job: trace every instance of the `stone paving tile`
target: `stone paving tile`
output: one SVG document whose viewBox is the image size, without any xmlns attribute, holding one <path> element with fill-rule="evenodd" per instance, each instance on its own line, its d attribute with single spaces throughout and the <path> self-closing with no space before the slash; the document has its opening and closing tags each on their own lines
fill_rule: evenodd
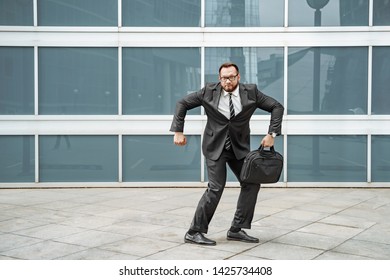
<svg viewBox="0 0 390 280">
<path fill-rule="evenodd" d="M 28 246 L 21 247 L 16 249 L 6 251 L 0 254 L 10 257 L 27 260 L 51 260 L 59 258 L 68 255 L 72 253 L 78 252 L 87 249 L 84 247 L 75 245 L 67 244 L 56 242 L 49 240 L 50 241 L 45 241 Z"/>
<path fill-rule="evenodd" d="M 321 223 L 317 222 L 319 223 L 314 223 L 299 229 L 298 231 L 301 232 L 311 233 L 320 235 L 331 236 L 337 238 L 348 239 L 353 237 L 365 230 L 361 228 L 355 228 L 346 226 Z"/>
<path fill-rule="evenodd" d="M 144 260 L 157 260 L 161 259 L 168 260 L 216 260 L 227 259 L 235 254 L 230 252 L 219 250 L 215 248 L 217 246 L 212 246 L 208 247 L 190 244 L 183 244 L 178 246 L 146 256 L 147 257 L 141 258 Z"/>
<path fill-rule="evenodd" d="M 122 240 L 108 244 L 100 246 L 99 249 L 107 250 L 116 252 L 124 254 L 128 254 L 141 257 L 147 256 L 181 245 L 177 242 L 171 242 L 158 240 L 151 238 L 140 237 L 136 236 L 137 237 L 131 237 L 127 239 Z"/>
<path fill-rule="evenodd" d="M 0 255 L 4 252 L 13 249 L 27 246 L 41 242 L 42 242 L 42 240 L 38 238 L 17 235 L 15 234 L 8 233 L 4 234 L 0 234 Z"/>
<path fill-rule="evenodd" d="M 128 236 L 120 234 L 108 232 L 99 231 L 95 230 L 90 230 L 59 238 L 54 239 L 54 241 L 70 244 L 79 245 L 87 247 L 96 247 L 100 246 L 121 240 L 128 238 Z"/>
<path fill-rule="evenodd" d="M 273 242 L 267 242 L 247 251 L 241 254 L 245 255 L 274 260 L 308 260 L 313 259 L 320 255 L 320 254 L 324 252 L 323 250 L 316 249 L 292 245 Z"/>
<path fill-rule="evenodd" d="M 108 232 L 120 234 L 130 236 L 147 236 L 152 233 L 156 230 L 162 229 L 166 229 L 166 226 L 157 225 L 153 225 L 146 223 L 131 221 L 123 221 L 125 222 L 121 222 L 106 226 L 101 227 L 97 230 Z"/>
<path fill-rule="evenodd" d="M 139 259 L 139 257 L 130 255 L 128 254 L 122 254 L 115 252 L 104 250 L 103 250 L 96 248 L 89 248 L 89 249 L 58 258 L 60 260 L 135 260 Z"/>
<path fill-rule="evenodd" d="M 7 220 L 5 220 L 0 222 L 0 231 L 3 232 L 14 232 L 20 230 L 31 228 L 44 225 L 46 223 L 42 221 L 37 221 L 29 220 L 21 218 L 11 218 Z"/>
<path fill-rule="evenodd" d="M 79 233 L 86 230 L 84 229 L 70 226 L 54 224 L 46 224 L 48 225 L 44 225 L 32 228 L 21 230 L 15 232 L 16 234 L 21 235 L 38 238 L 47 240 L 50 239 L 62 237 L 73 234 L 78 233 Z"/>
<path fill-rule="evenodd" d="M 332 237 L 321 235 L 314 234 L 301 232 L 292 232 L 274 240 L 276 242 L 293 245 L 323 250 L 330 250 L 339 245 L 345 241 L 345 239 Z"/>
<path fill-rule="evenodd" d="M 371 258 L 350 254 L 341 253 L 332 251 L 327 251 L 315 258 L 315 260 L 374 260 Z"/>
<path fill-rule="evenodd" d="M 74 215 L 71 217 L 59 223 L 62 225 L 72 226 L 75 227 L 87 229 L 95 229 L 111 225 L 117 222 L 118 222 L 118 220 L 113 218 L 99 217 L 99 216 L 79 214 L 80 215 Z"/>
<path fill-rule="evenodd" d="M 341 253 L 350 254 L 371 258 L 379 260 L 390 260 L 390 245 L 388 244 L 378 243 L 374 242 L 366 241 L 351 239 L 342 244 L 334 249 L 333 251 Z"/>
</svg>

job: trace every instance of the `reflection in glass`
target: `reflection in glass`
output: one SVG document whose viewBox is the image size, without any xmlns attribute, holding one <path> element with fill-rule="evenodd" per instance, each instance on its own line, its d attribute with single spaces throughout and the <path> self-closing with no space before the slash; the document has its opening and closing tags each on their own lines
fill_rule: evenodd
<svg viewBox="0 0 390 280">
<path fill-rule="evenodd" d="M 0 136 L 0 182 L 34 182 L 35 178 L 34 170 L 35 170 L 34 136 L 27 136 Z"/>
<path fill-rule="evenodd" d="M 151 27 L 149 26 L 164 27 L 196 27 L 200 26 L 200 20 L 201 0 L 157 0 L 122 0 L 122 18 L 123 26 L 144 26 Z"/>
<path fill-rule="evenodd" d="M 288 114 L 359 114 L 367 114 L 368 76 L 368 49 L 365 47 L 328 47 L 318 48 L 289 48 L 288 67 Z M 316 53 L 320 59 L 315 61 Z"/>
<path fill-rule="evenodd" d="M 90 136 L 68 135 L 64 136 L 60 135 L 39 136 L 39 176 L 41 182 L 118 182 L 118 136 Z"/>
<path fill-rule="evenodd" d="M 367 136 L 288 136 L 288 181 L 293 182 L 366 182 L 367 178 Z M 314 138 L 318 140 L 318 147 L 314 147 L 313 143 L 315 143 Z"/>
<path fill-rule="evenodd" d="M 23 115 L 34 114 L 34 53 L 33 48 L 27 47 L 0 47 L 0 115 Z"/>
<path fill-rule="evenodd" d="M 314 7 L 312 3 L 321 2 L 326 4 L 324 7 L 317 11 L 322 13 L 320 16 L 321 26 L 368 26 L 369 5 L 368 4 L 369 0 L 362 0 L 358 1 L 354 0 L 334 0 L 330 1 L 318 0 L 294 0 L 289 2 L 289 8 L 288 15 L 289 21 L 288 26 L 317 26 L 314 15 L 316 10 L 309 5 L 310 4 Z"/>
<path fill-rule="evenodd" d="M 240 83 L 253 83 L 258 85 L 258 89 L 264 93 L 274 98 L 283 104 L 283 100 L 284 70 L 283 71 L 284 57 L 283 48 L 265 48 L 243 47 L 231 47 L 226 48 L 205 48 L 205 82 L 218 82 L 218 71 L 221 64 L 228 61 L 231 61 L 237 64 L 240 70 Z M 265 114 L 261 110 L 257 110 L 255 114 Z"/>
<path fill-rule="evenodd" d="M 123 181 L 130 182 L 185 182 L 200 181 L 200 163 L 201 153 L 200 136 L 195 136 L 187 135 L 187 144 L 184 148 L 173 145 L 172 135 L 167 136 L 123 136 Z"/>
<path fill-rule="evenodd" d="M 390 136 L 386 135 L 387 136 L 381 135 L 372 136 L 372 182 L 390 182 Z"/>
<path fill-rule="evenodd" d="M 390 100 L 389 96 L 390 90 L 390 47 L 373 47 L 372 77 L 372 114 L 390 114 Z"/>
<path fill-rule="evenodd" d="M 205 21 L 207 27 L 269 27 L 284 26 L 284 0 L 207 0 L 205 3 Z"/>
<path fill-rule="evenodd" d="M 390 24 L 390 1 L 388 0 L 373 0 L 373 24 L 379 26 L 389 26 Z"/>
<path fill-rule="evenodd" d="M 118 52 L 116 48 L 48 48 L 44 47 L 39 49 L 39 114 L 47 114 L 101 115 L 118 114 Z"/>
<path fill-rule="evenodd" d="M 38 20 L 38 25 L 43 26 L 117 26 L 118 22 L 118 0 L 60 0 L 37 0 Z"/>
<path fill-rule="evenodd" d="M 33 26 L 33 0 L 0 0 L 0 25 L 19 26 Z"/>
<path fill-rule="evenodd" d="M 123 48 L 123 114 L 134 115 L 168 115 L 174 113 L 176 102 L 186 94 L 199 90 L 201 85 L 200 66 L 200 48 Z M 189 114 L 200 114 L 200 108 L 189 111 Z"/>
</svg>

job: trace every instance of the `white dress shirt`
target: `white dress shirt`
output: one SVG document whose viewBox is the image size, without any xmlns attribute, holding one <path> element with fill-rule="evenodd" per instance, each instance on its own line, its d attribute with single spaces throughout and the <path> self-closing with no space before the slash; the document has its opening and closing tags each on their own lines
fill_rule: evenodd
<svg viewBox="0 0 390 280">
<path fill-rule="evenodd" d="M 229 98 L 229 93 L 224 90 L 222 90 L 218 107 L 219 112 L 226 116 L 227 119 L 230 119 L 230 115 Z M 234 108 L 235 114 L 236 115 L 241 112 L 242 108 L 239 92 L 239 86 L 237 86 L 237 87 L 232 93 L 232 100 Z"/>
</svg>

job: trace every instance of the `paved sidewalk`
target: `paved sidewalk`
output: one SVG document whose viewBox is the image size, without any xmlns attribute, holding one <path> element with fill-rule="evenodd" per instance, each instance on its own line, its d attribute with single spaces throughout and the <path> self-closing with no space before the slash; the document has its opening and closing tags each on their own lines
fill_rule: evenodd
<svg viewBox="0 0 390 280">
<path fill-rule="evenodd" d="M 80 189 L 0 189 L 0 259 L 17 259 L 126 260 L 146 259 L 155 260 L 182 260 L 227 259 L 254 260 L 258 259 L 293 260 L 330 259 L 334 260 L 375 259 L 390 260 L 390 189 L 374 189 L 262 188 L 260 192 L 252 229 L 248 233 L 261 239 L 259 244 L 249 244 L 226 240 L 226 232 L 232 220 L 239 188 L 226 188 L 210 227 L 208 237 L 217 241 L 217 246 L 207 247 L 183 243 L 183 237 L 190 223 L 197 203 L 204 190 L 199 188 L 82 188 Z"/>
</svg>

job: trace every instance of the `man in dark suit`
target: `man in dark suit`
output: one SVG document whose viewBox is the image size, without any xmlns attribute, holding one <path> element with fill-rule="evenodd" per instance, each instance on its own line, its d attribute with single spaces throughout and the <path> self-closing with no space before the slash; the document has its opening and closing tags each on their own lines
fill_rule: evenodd
<svg viewBox="0 0 390 280">
<path fill-rule="evenodd" d="M 271 113 L 270 123 L 267 135 L 260 142 L 265 147 L 270 147 L 274 145 L 274 138 L 281 133 L 281 127 L 284 109 L 282 105 L 274 99 L 260 92 L 255 84 L 239 84 L 240 79 L 239 68 L 233 63 L 225 63 L 220 66 L 219 73 L 219 83 L 208 84 L 201 90 L 188 95 L 177 102 L 175 113 L 170 130 L 175 133 L 174 138 L 174 144 L 181 146 L 186 145 L 186 138 L 183 133 L 185 117 L 188 110 L 198 107 L 203 106 L 207 116 L 207 121 L 203 137 L 202 150 L 205 157 L 209 181 L 208 187 L 199 202 L 189 230 L 185 235 L 184 242 L 205 245 L 216 245 L 216 242 L 204 236 L 208 231 L 208 226 L 215 212 L 225 186 L 227 174 L 226 163 L 240 181 L 240 174 L 245 156 L 250 152 L 250 119 L 257 108 L 267 111 Z M 236 210 L 231 227 L 227 233 L 227 239 L 232 240 L 255 243 L 260 241 L 256 238 L 248 235 L 242 228 L 250 229 L 258 194 L 260 188 L 260 184 L 247 184 L 240 182 L 241 188 Z"/>
</svg>

